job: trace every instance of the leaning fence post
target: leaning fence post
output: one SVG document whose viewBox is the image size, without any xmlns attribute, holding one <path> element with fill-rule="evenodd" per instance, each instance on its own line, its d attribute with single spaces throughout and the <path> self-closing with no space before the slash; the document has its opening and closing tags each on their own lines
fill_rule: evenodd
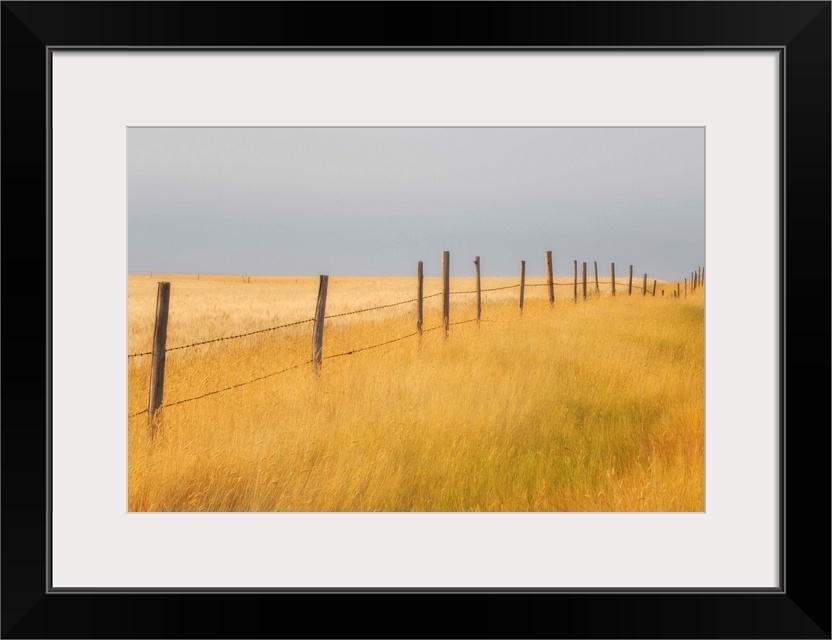
<svg viewBox="0 0 832 640">
<path fill-rule="evenodd" d="M 546 259 L 547 281 L 548 291 L 550 306 L 553 306 L 554 302 L 553 274 L 552 259 L 552 252 L 547 250 L 545 255 Z"/>
<path fill-rule="evenodd" d="M 481 315 L 481 289 L 480 266 L 480 257 L 476 256 L 474 261 L 476 273 L 476 283 L 477 301 L 476 318 L 477 324 L 479 324 Z"/>
<path fill-rule="evenodd" d="M 170 282 L 159 282 L 157 288 L 157 298 L 156 313 L 152 349 L 152 360 L 150 374 L 150 382 L 148 406 L 148 423 L 152 439 L 158 425 L 156 413 L 162 404 L 164 383 L 166 344 L 166 336 L 168 317 L 170 293 Z"/>
<path fill-rule="evenodd" d="M 416 322 L 417 332 L 420 336 L 422 335 L 423 317 L 423 262 L 418 260 L 417 269 L 417 324 Z"/>
<path fill-rule="evenodd" d="M 705 266 L 701 267 L 701 284 L 704 285 L 705 275 Z"/>
<path fill-rule="evenodd" d="M 525 261 L 521 261 L 520 285 L 519 304 L 519 308 L 522 313 L 524 301 L 525 275 Z"/>
<path fill-rule="evenodd" d="M 314 370 L 317 375 L 320 371 L 322 356 L 322 344 L 326 302 L 328 279 L 328 275 L 320 275 L 319 286 L 319 290 L 315 315 L 313 334 L 313 342 L 312 349 Z"/>
<path fill-rule="evenodd" d="M 610 268 L 611 278 L 612 296 L 614 297 L 616 294 L 615 271 L 614 263 L 611 263 Z"/>
<path fill-rule="evenodd" d="M 594 272 L 596 288 L 596 294 L 600 294 L 599 280 L 598 275 L 598 270 L 597 261 L 594 261 Z"/>
<path fill-rule="evenodd" d="M 587 296 L 587 275 L 586 262 L 582 262 L 582 273 L 583 299 L 586 300 Z"/>
<path fill-rule="evenodd" d="M 653 287 L 652 292 L 652 297 L 655 297 L 657 281 L 654 279 Z"/>
<path fill-rule="evenodd" d="M 442 267 L 443 289 L 443 325 L 445 336 L 446 338 L 448 336 L 449 328 L 449 251 L 442 251 Z"/>
<path fill-rule="evenodd" d="M 578 280 L 577 273 L 577 260 L 573 260 L 573 302 L 577 302 L 577 284 Z"/>
<path fill-rule="evenodd" d="M 646 296 L 647 290 L 647 276 L 646 272 L 643 276 L 643 296 Z"/>
<path fill-rule="evenodd" d="M 628 295 L 632 295 L 632 291 L 633 269 L 633 265 L 629 265 L 629 280 L 628 291 Z"/>
</svg>

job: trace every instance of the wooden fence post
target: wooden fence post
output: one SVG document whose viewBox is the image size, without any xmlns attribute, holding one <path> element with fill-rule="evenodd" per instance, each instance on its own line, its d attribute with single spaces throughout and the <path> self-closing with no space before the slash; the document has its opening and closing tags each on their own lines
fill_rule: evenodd
<svg viewBox="0 0 832 640">
<path fill-rule="evenodd" d="M 545 255 L 546 259 L 547 279 L 548 291 L 550 306 L 553 306 L 554 302 L 553 272 L 552 261 L 552 251 L 546 251 Z"/>
<path fill-rule="evenodd" d="M 657 281 L 654 279 L 653 287 L 652 292 L 652 297 L 655 297 Z"/>
<path fill-rule="evenodd" d="M 416 322 L 417 332 L 420 336 L 422 335 L 423 319 L 423 262 L 418 260 L 417 267 L 417 324 Z"/>
<path fill-rule="evenodd" d="M 647 276 L 646 272 L 643 276 L 643 296 L 646 296 L 647 290 Z"/>
<path fill-rule="evenodd" d="M 615 276 L 615 272 L 614 263 L 611 263 L 610 269 L 611 277 L 612 296 L 615 297 L 616 293 Z"/>
<path fill-rule="evenodd" d="M 159 282 L 157 288 L 157 298 L 156 313 L 152 347 L 152 358 L 150 374 L 150 382 L 148 406 L 148 425 L 153 439 L 158 425 L 157 411 L 162 404 L 163 398 L 166 346 L 166 336 L 168 317 L 170 293 L 170 282 Z"/>
<path fill-rule="evenodd" d="M 443 289 L 443 325 L 445 337 L 448 337 L 449 327 L 449 251 L 442 251 L 442 267 Z"/>
<path fill-rule="evenodd" d="M 705 266 L 701 267 L 701 282 L 704 286 L 705 275 Z"/>
<path fill-rule="evenodd" d="M 598 273 L 597 261 L 594 261 L 594 272 L 596 288 L 596 294 L 600 295 L 600 291 Z"/>
<path fill-rule="evenodd" d="M 525 275 L 525 261 L 521 261 L 520 285 L 519 304 L 519 308 L 522 313 L 524 301 Z"/>
<path fill-rule="evenodd" d="M 477 324 L 479 324 L 481 315 L 481 289 L 480 266 L 480 257 L 476 256 L 474 261 L 476 273 L 476 280 L 477 302 L 476 318 Z"/>
<path fill-rule="evenodd" d="M 587 296 L 587 275 L 586 262 L 582 262 L 582 271 L 583 299 L 586 300 Z"/>
<path fill-rule="evenodd" d="M 577 302 L 577 284 L 578 280 L 577 269 L 577 262 L 575 259 L 573 262 L 573 302 Z"/>
<path fill-rule="evenodd" d="M 687 278 L 685 278 L 684 281 L 684 298 L 687 299 Z"/>
<path fill-rule="evenodd" d="M 328 275 L 320 275 L 318 296 L 314 322 L 312 351 L 314 371 L 319 375 L 322 361 L 322 345 L 328 280 Z"/>
<path fill-rule="evenodd" d="M 681 289 L 680 290 L 681 285 L 677 280 L 677 285 L 676 296 L 677 298 L 680 297 Z"/>
<path fill-rule="evenodd" d="M 633 265 L 629 265 L 629 278 L 628 295 L 632 295 L 632 291 L 633 269 Z"/>
</svg>

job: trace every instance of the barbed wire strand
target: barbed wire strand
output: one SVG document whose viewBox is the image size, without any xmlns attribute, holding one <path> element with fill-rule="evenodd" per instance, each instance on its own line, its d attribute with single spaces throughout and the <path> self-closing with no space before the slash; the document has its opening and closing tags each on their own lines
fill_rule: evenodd
<svg viewBox="0 0 832 640">
<path fill-rule="evenodd" d="M 519 288 L 521 284 L 517 284 L 504 286 L 500 287 L 496 287 L 492 288 L 482 289 L 482 292 L 485 292 L 502 290 L 514 288 Z"/>
<path fill-rule="evenodd" d="M 169 352 L 219 342 L 260 334 L 307 323 L 314 322 L 314 319 L 306 319 L 276 326 L 235 335 L 212 339 L 202 341 L 174 347 L 168 348 L 164 351 Z"/>
<path fill-rule="evenodd" d="M 209 396 L 214 395 L 250 384 L 254 382 L 269 378 L 274 376 L 312 363 L 312 359 L 305 362 L 294 365 L 266 375 L 255 378 L 242 383 L 237 384 L 190 398 L 164 404 L 159 408 L 165 408 L 174 406 L 197 400 Z M 145 410 L 129 415 L 128 418 L 132 418 L 149 412 L 146 408 Z"/>
<path fill-rule="evenodd" d="M 235 335 L 206 340 L 169 348 L 165 352 L 170 352 L 220 342 L 247 337 L 307 323 L 314 322 L 313 318 L 294 322 Z M 343 313 L 326 315 L 324 319 L 330 319 L 393 307 L 416 302 L 418 298 L 414 298 L 397 302 Z M 512 285 L 482 289 L 481 293 L 519 288 L 520 283 Z M 128 354 L 128 359 L 152 355 L 152 352 L 142 352 L 140 353 Z M 448 295 L 467 294 L 475 294 L 476 290 L 451 291 Z M 527 283 L 525 287 L 533 287 L 548 286 L 548 283 Z M 423 300 L 443 295 L 443 291 L 423 296 Z M 552 286 L 574 286 L 574 283 L 559 283 L 553 282 Z M 644 287 L 633 284 L 633 288 L 643 291 Z M 611 281 L 600 281 L 596 284 L 612 284 Z M 629 286 L 624 283 L 620 286 Z"/>
<path fill-rule="evenodd" d="M 418 331 L 394 339 L 373 345 L 359 348 L 344 352 L 323 357 L 322 360 L 349 355 L 376 348 L 400 341 L 412 337 L 419 335 Z M 448 326 L 452 326 L 476 321 L 476 317 L 472 319 L 451 323 Z M 422 334 L 442 328 L 443 325 L 439 325 L 428 329 L 423 330 Z"/>
<path fill-rule="evenodd" d="M 312 363 L 312 359 L 304 362 L 261 376 L 249 380 L 244 382 L 233 385 L 217 390 L 205 393 L 195 397 L 176 401 L 171 403 L 163 404 L 163 408 L 170 407 L 201 399 L 205 397 L 218 394 L 223 392 L 241 387 L 262 380 L 266 379 L 291 370 L 307 365 Z"/>
<path fill-rule="evenodd" d="M 168 348 L 166 352 L 179 350 L 235 339 L 246 337 L 307 323 L 314 322 L 314 318 L 303 320 L 276 326 L 235 335 L 201 341 L 184 345 Z M 416 302 L 417 298 L 410 299 L 388 304 L 347 312 L 337 314 L 325 315 L 325 319 L 329 319 L 388 308 Z M 152 352 L 144 352 L 142 353 L 129 354 L 128 358 L 152 355 Z M 432 298 L 443 294 L 440 292 L 427 296 L 423 296 L 423 299 Z"/>
<path fill-rule="evenodd" d="M 380 343 L 343 352 L 322 357 L 322 360 L 345 356 L 376 348 L 400 341 L 418 335 L 418 331 L 413 333 Z"/>
<path fill-rule="evenodd" d="M 519 288 L 520 284 L 517 284 L 499 287 L 489 288 L 479 290 L 482 293 L 510 289 L 515 288 Z M 453 291 L 449 292 L 450 295 L 461 294 L 472 294 L 477 293 L 477 290 L 468 290 L 464 291 Z"/>
<path fill-rule="evenodd" d="M 206 340 L 168 348 L 166 352 L 181 350 L 260 334 L 307 323 L 314 322 L 314 318 L 302 320 L 235 335 Z M 325 315 L 325 319 L 330 319 L 393 307 L 416 302 L 418 298 L 413 298 L 398 302 L 336 314 Z M 480 289 L 481 293 L 519 288 L 520 284 Z M 128 354 L 128 359 L 152 355 L 152 352 L 142 352 L 140 353 Z M 451 291 L 448 295 L 469 294 L 475 294 L 476 290 Z M 530 287 L 548 286 L 548 283 L 528 283 L 523 286 Z M 443 295 L 443 291 L 423 296 L 423 300 Z M 561 283 L 553 282 L 552 286 L 574 286 L 574 283 Z M 644 288 L 633 284 L 634 289 L 644 290 Z M 598 284 L 611 284 L 608 280 Z"/>
<path fill-rule="evenodd" d="M 325 319 L 329 319 L 366 312 L 397 306 L 410 303 L 416 302 L 418 298 L 414 298 L 402 301 L 378 306 L 374 307 L 357 310 L 335 314 L 327 315 L 324 316 Z"/>
<path fill-rule="evenodd" d="M 524 287 L 532 287 L 549 286 L 548 283 L 526 283 Z M 573 286 L 573 283 L 563 283 L 553 282 L 551 286 Z"/>
<path fill-rule="evenodd" d="M 548 283 L 527 283 L 524 287 L 533 287 L 548 286 Z M 629 286 L 627 281 L 621 282 L 617 280 L 615 283 L 617 287 L 622 287 L 626 288 Z M 559 283 L 555 282 L 552 286 L 566 286 L 573 287 L 575 282 L 567 283 Z M 642 285 L 633 284 L 632 289 L 646 290 Z M 611 281 L 600 281 L 596 284 L 601 285 L 612 285 Z M 595 281 L 587 279 L 587 285 L 588 289 L 595 284 Z M 578 287 L 582 286 L 581 281 L 578 281 Z M 651 289 L 651 285 L 648 285 L 647 290 Z M 470 292 L 462 292 L 466 294 Z M 518 284 L 513 286 L 519 286 Z"/>
</svg>

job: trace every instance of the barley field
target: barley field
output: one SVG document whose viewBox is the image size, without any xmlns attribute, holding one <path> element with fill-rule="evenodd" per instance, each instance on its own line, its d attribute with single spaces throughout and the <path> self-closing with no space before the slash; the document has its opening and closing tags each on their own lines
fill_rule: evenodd
<svg viewBox="0 0 832 640">
<path fill-rule="evenodd" d="M 449 337 L 441 328 L 441 296 L 425 299 L 424 335 L 415 337 L 415 302 L 328 319 L 325 323 L 322 368 L 316 376 L 310 363 L 312 323 L 180 349 L 176 347 L 313 318 L 318 290 L 318 279 L 152 275 L 128 277 L 128 354 L 146 352 L 151 348 L 158 280 L 171 282 L 164 397 L 156 435 L 151 439 L 147 413 L 128 417 L 128 510 L 135 511 L 284 511 L 418 512 L 499 511 L 522 512 L 704 511 L 704 287 L 674 300 L 675 283 L 658 282 L 656 296 L 627 295 L 627 278 L 619 278 L 614 299 L 606 285 L 573 303 L 571 278 L 556 279 L 554 308 L 549 303 L 543 278 L 528 277 L 523 312 L 518 309 L 518 288 L 483 293 L 482 322 L 464 322 L 475 318 L 475 294 L 451 295 Z M 415 298 L 415 278 L 329 278 L 326 315 L 335 315 Z M 147 409 L 150 356 L 128 358 L 128 416 Z M 518 278 L 482 278 L 483 289 L 515 285 Z M 474 290 L 474 278 L 451 278 L 451 292 Z M 441 291 L 440 278 L 425 278 L 425 296 Z"/>
</svg>

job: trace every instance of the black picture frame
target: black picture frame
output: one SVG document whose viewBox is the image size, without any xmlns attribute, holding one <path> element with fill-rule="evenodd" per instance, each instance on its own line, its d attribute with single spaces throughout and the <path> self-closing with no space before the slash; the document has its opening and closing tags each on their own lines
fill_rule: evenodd
<svg viewBox="0 0 832 640">
<path fill-rule="evenodd" d="M 829 364 L 830 166 L 830 2 L 743 2 L 368 3 L 194 2 L 2 2 L 2 282 L 3 322 L 1 467 L 2 551 L 2 638 L 251 637 L 455 637 L 830 638 L 830 455 Z M 780 249 L 781 537 L 780 588 L 769 590 L 430 590 L 359 590 L 152 592 L 122 591 L 54 592 L 48 578 L 50 377 L 50 151 L 48 102 L 50 51 L 64 47 L 118 49 L 133 47 L 207 49 L 219 47 L 467 49 L 586 48 L 621 49 L 766 49 L 779 51 L 781 68 L 781 184 Z M 300 614 L 305 604 L 321 611 L 314 618 Z"/>
</svg>

